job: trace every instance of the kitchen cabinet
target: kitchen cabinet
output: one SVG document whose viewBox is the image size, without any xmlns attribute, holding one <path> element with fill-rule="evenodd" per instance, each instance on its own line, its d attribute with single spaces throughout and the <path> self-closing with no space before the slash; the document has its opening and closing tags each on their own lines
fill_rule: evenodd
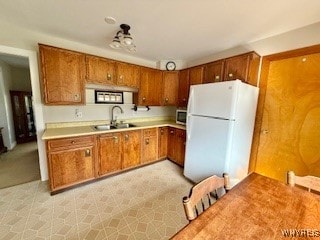
<svg viewBox="0 0 320 240">
<path fill-rule="evenodd" d="M 211 83 L 223 81 L 224 74 L 223 76 L 224 68 L 224 60 L 220 60 L 218 61 L 212 62 L 205 65 L 204 68 L 204 74 L 203 83 Z"/>
<path fill-rule="evenodd" d="M 187 106 L 189 95 L 189 87 L 190 89 L 189 80 L 189 69 L 183 69 L 185 70 L 181 70 L 179 74 L 179 78 L 178 97 L 178 107 L 181 107 L 186 108 Z"/>
<path fill-rule="evenodd" d="M 41 67 L 41 75 L 43 90 L 43 99 L 45 104 L 50 105 L 71 105 L 84 104 L 84 100 L 85 68 L 85 55 L 81 53 L 39 44 Z"/>
<path fill-rule="evenodd" d="M 142 67 L 141 69 L 140 80 L 140 87 L 139 92 L 134 94 L 134 102 L 136 105 L 147 106 L 161 106 L 162 104 L 162 71 L 154 69 Z"/>
<path fill-rule="evenodd" d="M 158 128 L 159 144 L 159 152 L 158 159 L 165 159 L 167 158 L 168 148 L 168 127 L 160 127 Z"/>
<path fill-rule="evenodd" d="M 251 52 L 229 58 L 228 57 L 225 61 L 224 80 L 228 81 L 229 80 L 239 79 L 247 83 L 252 85 L 257 86 L 258 73 L 260 61 L 260 56 L 254 52 Z"/>
<path fill-rule="evenodd" d="M 140 130 L 136 130 L 134 131 L 130 131 L 124 132 L 122 133 L 123 147 L 122 169 L 133 167 L 140 165 L 141 155 L 141 132 Z"/>
<path fill-rule="evenodd" d="M 121 154 L 122 152 L 121 133 L 110 133 L 106 134 L 102 134 L 98 136 L 98 150 L 99 166 L 98 175 L 101 176 L 114 172 L 120 171 L 122 167 L 122 158 Z"/>
<path fill-rule="evenodd" d="M 202 66 L 196 66 L 198 67 L 193 67 L 189 69 L 189 84 L 192 85 L 202 84 L 203 80 L 204 71 L 204 67 Z"/>
<path fill-rule="evenodd" d="M 136 65 L 120 62 L 116 62 L 116 67 L 117 85 L 120 86 L 124 86 L 136 88 L 139 88 L 140 72 L 140 67 Z"/>
<path fill-rule="evenodd" d="M 47 143 L 48 168 L 49 172 L 49 180 L 50 188 L 52 192 L 58 190 L 94 179 L 95 177 L 95 140 L 93 136 L 84 136 L 86 137 L 64 138 L 65 139 L 48 140 Z"/>
<path fill-rule="evenodd" d="M 181 166 L 184 166 L 185 151 L 186 137 L 186 131 L 182 129 L 175 128 L 169 127 L 168 142 L 168 158 L 176 163 Z"/>
<path fill-rule="evenodd" d="M 141 164 L 147 163 L 158 160 L 158 132 L 157 128 L 151 128 L 149 129 L 145 129 L 141 131 L 143 131 L 142 150 Z"/>
<path fill-rule="evenodd" d="M 86 81 L 87 83 L 100 84 L 112 85 L 116 85 L 117 80 L 116 77 L 116 65 L 115 61 L 108 59 L 100 57 L 88 55 L 86 55 L 86 72 L 87 70 L 86 77 Z"/>
<path fill-rule="evenodd" d="M 176 106 L 178 102 L 178 97 L 179 77 L 179 72 L 177 71 L 164 71 L 163 74 L 163 86 L 162 90 L 163 100 L 163 105 L 167 105 Z"/>
</svg>

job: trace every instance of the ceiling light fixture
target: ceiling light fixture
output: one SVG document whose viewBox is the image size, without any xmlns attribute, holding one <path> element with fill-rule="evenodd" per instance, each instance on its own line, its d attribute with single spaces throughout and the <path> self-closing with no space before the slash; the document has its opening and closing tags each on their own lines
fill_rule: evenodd
<svg viewBox="0 0 320 240">
<path fill-rule="evenodd" d="M 115 49 L 124 49 L 130 52 L 136 52 L 136 47 L 131 36 L 129 32 L 130 28 L 130 26 L 126 24 L 121 24 L 120 26 L 121 30 L 117 32 L 116 36 L 114 37 L 112 42 L 108 45 L 112 48 Z"/>
</svg>

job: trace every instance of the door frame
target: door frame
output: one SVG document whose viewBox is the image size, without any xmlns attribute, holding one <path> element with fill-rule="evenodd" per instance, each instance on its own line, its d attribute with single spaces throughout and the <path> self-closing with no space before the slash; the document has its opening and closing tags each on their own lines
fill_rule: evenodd
<svg viewBox="0 0 320 240">
<path fill-rule="evenodd" d="M 263 56 L 260 76 L 259 87 L 260 88 L 258 102 L 256 117 L 255 121 L 255 125 L 253 138 L 251 151 L 249 169 L 249 173 L 255 171 L 256 169 L 257 158 L 258 154 L 258 150 L 260 142 L 260 136 L 263 116 L 265 101 L 267 87 L 268 83 L 269 72 L 270 62 L 290 58 L 311 54 L 320 53 L 320 43 L 319 45 L 315 45 L 298 49 L 291 50 L 274 54 Z"/>
<path fill-rule="evenodd" d="M 39 161 L 41 180 L 44 181 L 48 179 L 48 175 L 46 157 L 45 146 L 44 142 L 41 137 L 45 129 L 45 126 L 43 114 L 43 106 L 41 100 L 41 94 L 39 76 L 38 63 L 37 52 L 35 51 L 16 48 L 0 45 L 0 53 L 11 55 L 14 55 L 20 57 L 24 57 L 28 58 L 31 83 L 33 99 L 34 113 L 35 121 L 36 125 L 37 139 Z"/>
</svg>

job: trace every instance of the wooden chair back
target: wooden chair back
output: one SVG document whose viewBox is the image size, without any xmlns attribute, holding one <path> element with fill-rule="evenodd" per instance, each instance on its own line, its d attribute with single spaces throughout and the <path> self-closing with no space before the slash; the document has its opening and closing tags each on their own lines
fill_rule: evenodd
<svg viewBox="0 0 320 240">
<path fill-rule="evenodd" d="M 300 186 L 307 188 L 309 192 L 312 191 L 312 190 L 317 192 L 320 193 L 320 179 L 319 177 L 311 176 L 296 176 L 294 172 L 293 171 L 289 171 L 287 174 L 287 183 L 291 186 L 299 185 Z"/>
<path fill-rule="evenodd" d="M 226 193 L 230 187 L 229 178 L 228 174 L 223 174 L 223 177 L 219 177 L 215 175 L 207 178 L 197 184 L 191 188 L 189 196 L 185 196 L 183 199 L 183 204 L 187 219 L 190 221 L 194 219 L 207 208 L 206 205 L 209 207 L 213 202 L 212 196 L 216 201 L 218 198 L 217 189 L 224 188 Z M 203 208 L 201 212 L 199 210 L 199 202 Z"/>
</svg>

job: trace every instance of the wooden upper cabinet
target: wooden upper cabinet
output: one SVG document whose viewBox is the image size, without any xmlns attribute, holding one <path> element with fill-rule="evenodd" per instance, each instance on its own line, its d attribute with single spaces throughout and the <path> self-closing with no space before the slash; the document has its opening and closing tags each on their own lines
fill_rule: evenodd
<svg viewBox="0 0 320 240">
<path fill-rule="evenodd" d="M 179 79 L 178 96 L 178 107 L 187 107 L 188 100 L 189 96 L 189 87 L 190 89 L 189 80 L 189 69 L 184 69 L 186 70 L 181 70 L 179 73 Z"/>
<path fill-rule="evenodd" d="M 39 44 L 39 48 L 41 61 L 41 68 L 43 88 L 44 98 L 44 103 L 48 105 L 69 105 L 84 104 L 84 93 L 85 71 L 85 55 L 81 53 Z"/>
<path fill-rule="evenodd" d="M 239 79 L 247 83 L 252 85 L 257 86 L 258 72 L 259 65 L 260 61 L 260 56 L 254 52 L 249 52 L 251 53 L 244 54 L 229 58 L 225 60 L 225 68 L 224 79 L 227 80 L 232 80 Z"/>
<path fill-rule="evenodd" d="M 88 83 L 100 84 L 104 84 L 115 85 L 117 81 L 116 76 L 115 65 L 115 61 L 108 59 L 100 57 L 88 55 L 86 55 L 86 68 L 87 72 L 86 81 Z"/>
<path fill-rule="evenodd" d="M 223 81 L 224 64 L 224 60 L 220 60 L 210 63 L 206 64 L 204 68 L 204 74 L 203 83 L 211 83 Z"/>
<path fill-rule="evenodd" d="M 192 85 L 202 84 L 203 80 L 204 71 L 204 67 L 202 66 L 196 66 L 198 67 L 193 67 L 189 69 L 189 84 Z"/>
<path fill-rule="evenodd" d="M 178 97 L 179 77 L 179 72 L 177 71 L 167 71 L 163 72 L 163 105 L 171 105 L 176 106 L 178 102 Z"/>
<path fill-rule="evenodd" d="M 126 86 L 135 88 L 139 88 L 140 78 L 140 67 L 136 65 L 119 62 L 116 62 L 116 71 L 117 81 L 117 85 L 122 86 Z"/>
<path fill-rule="evenodd" d="M 162 71 L 154 69 L 142 67 L 141 69 L 140 82 L 140 88 L 138 93 L 135 93 L 134 100 L 134 101 L 136 105 L 148 106 L 158 106 L 162 105 Z"/>
</svg>

